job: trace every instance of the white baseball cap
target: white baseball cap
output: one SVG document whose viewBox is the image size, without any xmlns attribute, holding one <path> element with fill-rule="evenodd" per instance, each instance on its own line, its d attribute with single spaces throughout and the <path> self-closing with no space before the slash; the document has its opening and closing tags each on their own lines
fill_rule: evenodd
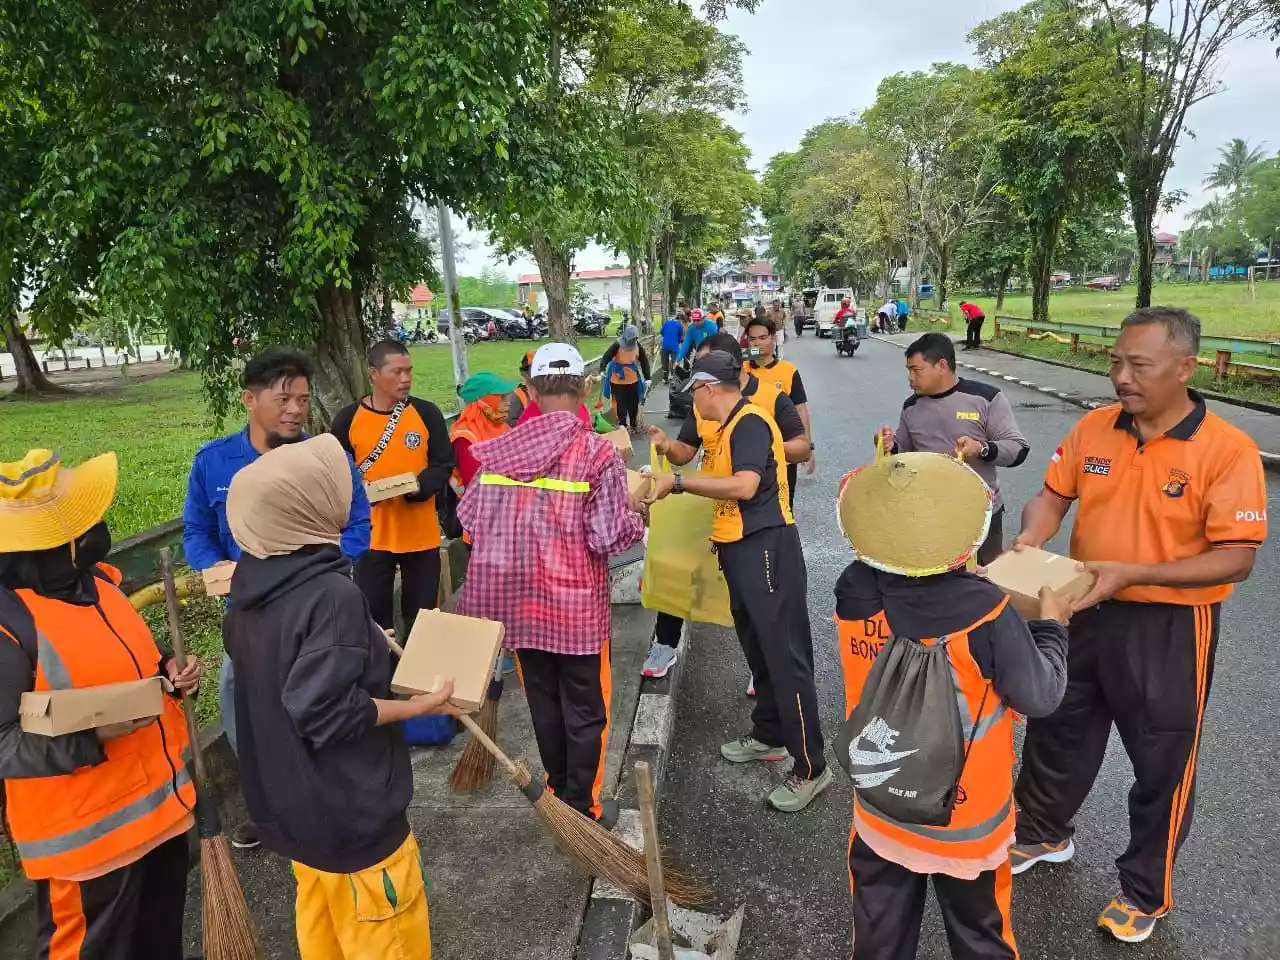
<svg viewBox="0 0 1280 960">
<path fill-rule="evenodd" d="M 530 371 L 530 377 L 565 375 L 570 376 L 583 376 L 585 372 L 585 363 L 579 351 L 571 345 L 558 342 L 551 342 L 540 347 L 534 355 Z"/>
</svg>

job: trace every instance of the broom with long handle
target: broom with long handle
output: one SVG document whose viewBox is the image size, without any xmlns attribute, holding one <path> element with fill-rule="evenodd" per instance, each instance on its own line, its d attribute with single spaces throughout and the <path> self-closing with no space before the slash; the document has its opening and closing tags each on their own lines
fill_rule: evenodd
<svg viewBox="0 0 1280 960">
<path fill-rule="evenodd" d="M 451 790 L 456 793 L 469 793 L 486 785 L 491 779 L 495 763 L 493 755 L 475 738 L 470 738 L 452 771 L 449 780 Z M 501 659 L 500 657 L 486 693 L 485 701 L 475 716 L 477 725 L 492 739 L 496 734 L 498 722 L 498 706 L 504 687 Z"/>
<path fill-rule="evenodd" d="M 540 779 L 536 780 L 525 763 L 511 760 L 470 716 L 459 716 L 459 720 L 476 740 L 506 769 L 512 780 L 530 802 L 545 831 L 559 849 L 590 874 L 604 878 L 637 901 L 649 904 L 650 894 L 647 864 L 643 853 L 629 846 L 594 820 L 581 814 L 555 796 Z M 668 869 L 664 871 L 669 899 L 680 906 L 691 906 L 704 902 L 708 895 L 698 882 L 686 874 Z M 393 652 L 403 656 L 403 649 L 389 636 L 387 641 Z"/>
<path fill-rule="evenodd" d="M 194 766 L 197 794 L 195 817 L 201 849 L 203 904 L 203 947 L 205 960 L 264 960 L 261 942 L 247 905 L 233 862 L 229 845 L 223 833 L 215 798 L 211 794 L 203 754 L 199 744 L 195 705 L 191 694 L 183 694 L 183 702 Z M 170 636 L 178 669 L 186 669 L 187 659 L 180 617 L 179 600 L 172 567 L 172 557 L 168 548 L 162 548 L 160 554 Z"/>
</svg>

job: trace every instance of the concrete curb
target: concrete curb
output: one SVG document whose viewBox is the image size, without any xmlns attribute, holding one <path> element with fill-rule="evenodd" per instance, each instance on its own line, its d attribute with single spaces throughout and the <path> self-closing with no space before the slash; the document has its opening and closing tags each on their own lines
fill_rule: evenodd
<svg viewBox="0 0 1280 960">
<path fill-rule="evenodd" d="M 675 695 L 683 670 L 689 630 L 687 622 L 681 636 L 678 661 L 665 678 L 642 680 L 638 705 L 623 760 L 617 795 L 620 811 L 614 832 L 630 846 L 640 850 L 643 846 L 633 768 L 638 761 L 646 761 L 653 767 L 656 799 L 660 802 L 673 738 L 675 715 Z M 606 881 L 594 879 L 583 919 L 575 960 L 625 960 L 629 955 L 628 940 L 642 921 L 645 908 Z"/>
<path fill-rule="evenodd" d="M 981 366 L 957 359 L 957 366 L 1022 386 L 1088 410 L 1096 409 L 1107 404 L 1042 386 L 1015 376 L 1004 374 L 997 370 Z M 1280 474 L 1280 454 L 1260 450 L 1259 455 L 1265 469 Z M 992 351 L 1025 360 L 1076 370 L 1081 369 L 1035 357 L 992 349 Z M 902 346 L 895 341 L 875 334 L 871 338 L 893 346 Z M 1253 406 L 1237 402 L 1233 405 L 1245 406 L 1260 412 L 1272 412 L 1259 405 Z M 1211 395 L 1213 399 L 1223 400 L 1222 398 Z"/>
</svg>

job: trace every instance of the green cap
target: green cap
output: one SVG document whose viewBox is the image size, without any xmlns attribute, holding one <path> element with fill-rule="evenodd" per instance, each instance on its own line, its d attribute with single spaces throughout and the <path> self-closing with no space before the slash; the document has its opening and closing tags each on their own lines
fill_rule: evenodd
<svg viewBox="0 0 1280 960">
<path fill-rule="evenodd" d="M 481 371 L 471 375 L 457 390 L 463 402 L 469 404 L 487 395 L 504 395 L 513 391 L 517 385 L 514 381 L 509 381 L 490 371 Z"/>
</svg>

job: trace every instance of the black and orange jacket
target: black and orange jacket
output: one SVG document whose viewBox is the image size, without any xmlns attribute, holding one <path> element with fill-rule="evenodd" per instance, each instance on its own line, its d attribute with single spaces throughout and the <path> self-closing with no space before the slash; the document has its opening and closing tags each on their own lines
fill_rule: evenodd
<svg viewBox="0 0 1280 960">
<path fill-rule="evenodd" d="M 120 573 L 104 565 L 83 603 L 53 599 L 26 588 L 6 592 L 0 613 L 0 772 L 4 782 L 10 831 L 29 879 L 77 878 L 129 862 L 189 825 L 195 801 L 194 784 L 182 757 L 189 739 L 180 701 L 166 696 L 159 721 L 102 745 L 93 730 L 50 738 L 23 733 L 18 714 L 21 692 L 70 689 L 133 681 L 161 675 L 162 657 L 147 626 L 118 587 Z"/>
<path fill-rule="evenodd" d="M 383 501 L 372 505 L 372 525 L 370 549 L 400 554 L 435 549 L 442 543 L 435 500 L 448 481 L 454 466 L 453 446 L 441 411 L 432 402 L 410 397 L 387 447 L 363 475 L 365 483 L 410 472 L 419 478 L 418 494 Z M 386 428 L 391 412 L 374 410 L 368 397 L 341 410 L 335 417 L 331 429 L 350 454 L 358 468 L 376 447 Z"/>
</svg>

